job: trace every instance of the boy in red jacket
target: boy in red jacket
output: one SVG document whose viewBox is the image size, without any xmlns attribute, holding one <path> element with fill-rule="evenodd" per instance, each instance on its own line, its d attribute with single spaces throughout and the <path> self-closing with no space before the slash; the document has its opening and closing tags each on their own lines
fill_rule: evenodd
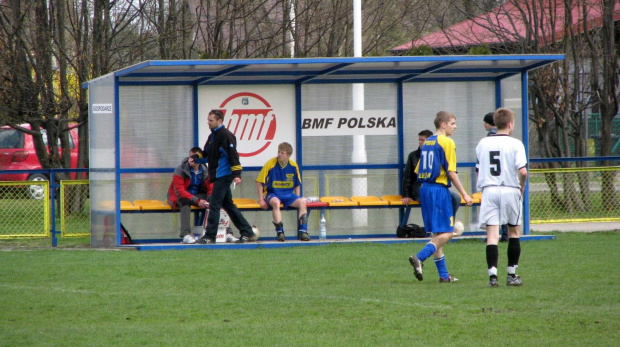
<svg viewBox="0 0 620 347">
<path fill-rule="evenodd" d="M 180 165 L 174 170 L 173 178 L 168 191 L 167 198 L 169 204 L 174 208 L 180 208 L 180 213 L 181 225 L 180 236 L 182 239 L 182 243 L 191 244 L 197 242 L 192 234 L 192 230 L 190 220 L 191 206 L 194 205 L 205 209 L 209 207 L 208 200 L 211 194 L 213 184 L 209 182 L 207 167 L 203 164 L 199 164 L 194 161 L 195 156 L 202 157 L 202 150 L 198 147 L 193 147 L 189 152 L 189 157 L 184 159 Z"/>
</svg>

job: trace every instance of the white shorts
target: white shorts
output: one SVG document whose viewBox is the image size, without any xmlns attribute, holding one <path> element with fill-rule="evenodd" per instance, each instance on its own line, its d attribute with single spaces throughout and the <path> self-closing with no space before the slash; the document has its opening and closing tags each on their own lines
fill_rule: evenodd
<svg viewBox="0 0 620 347">
<path fill-rule="evenodd" d="M 521 214 L 522 200 L 521 193 L 519 188 L 503 186 L 491 186 L 483 188 L 482 194 L 479 217 L 479 226 L 484 229 L 488 225 L 502 225 L 506 224 L 516 226 L 521 224 Z"/>
</svg>

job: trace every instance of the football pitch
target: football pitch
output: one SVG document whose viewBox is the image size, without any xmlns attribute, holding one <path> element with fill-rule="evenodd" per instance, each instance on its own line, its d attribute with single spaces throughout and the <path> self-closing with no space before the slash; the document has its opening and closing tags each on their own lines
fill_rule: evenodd
<svg viewBox="0 0 620 347">
<path fill-rule="evenodd" d="M 144 252 L 126 250 L 97 250 L 84 247 L 28 247 L 28 241 L 0 241 L 0 346 L 371 346 L 532 346 L 617 346 L 620 335 L 620 234 L 616 232 L 558 233 L 556 240 L 523 242 L 519 273 L 525 284 L 521 287 L 505 287 L 506 243 L 500 243 L 500 288 L 487 288 L 485 245 L 478 240 L 451 243 L 444 247 L 448 268 L 460 281 L 456 283 L 439 283 L 433 260 L 425 261 L 424 282 L 417 282 L 407 259 L 424 244 L 334 244 L 325 246 L 246 250 L 183 250 Z"/>
</svg>

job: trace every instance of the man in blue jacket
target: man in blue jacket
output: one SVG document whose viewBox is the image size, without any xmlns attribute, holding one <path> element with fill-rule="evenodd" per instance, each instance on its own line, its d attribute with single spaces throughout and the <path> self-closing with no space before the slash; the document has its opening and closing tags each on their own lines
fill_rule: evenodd
<svg viewBox="0 0 620 347">
<path fill-rule="evenodd" d="M 211 110 L 207 119 L 211 132 L 205 144 L 203 151 L 208 162 L 209 180 L 214 184 L 210 200 L 209 213 L 205 235 L 199 239 L 197 243 L 215 243 L 220 217 L 220 209 L 223 208 L 228 214 L 233 224 L 239 231 L 242 237 L 236 242 L 241 243 L 249 241 L 254 235 L 252 228 L 233 202 L 232 193 L 230 186 L 233 182 L 238 185 L 241 181 L 242 167 L 239 160 L 235 136 L 223 126 L 224 114 L 219 110 Z M 197 159 L 203 161 L 206 159 Z"/>
</svg>

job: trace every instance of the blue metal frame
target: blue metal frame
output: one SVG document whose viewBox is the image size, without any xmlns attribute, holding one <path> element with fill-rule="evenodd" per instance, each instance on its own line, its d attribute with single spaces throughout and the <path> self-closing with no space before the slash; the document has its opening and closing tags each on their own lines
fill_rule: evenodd
<svg viewBox="0 0 620 347">
<path fill-rule="evenodd" d="M 402 168 L 404 164 L 404 122 L 403 83 L 447 82 L 464 81 L 495 81 L 496 106 L 501 106 L 501 79 L 521 73 L 523 109 L 523 142 L 527 144 L 527 70 L 564 59 L 564 55 L 502 55 L 498 56 L 412 56 L 313 58 L 215 60 L 147 61 L 113 72 L 114 81 L 115 141 L 116 150 L 115 157 L 117 246 L 121 245 L 120 220 L 120 200 L 121 174 L 140 172 L 172 172 L 171 168 L 122 168 L 120 161 L 120 86 L 171 85 L 192 85 L 194 144 L 198 145 L 198 85 L 291 84 L 295 86 L 295 107 L 297 158 L 301 170 L 376 169 L 398 169 L 398 181 L 402 181 Z M 302 115 L 302 84 L 347 84 L 351 83 L 395 83 L 397 88 L 398 158 L 397 164 L 351 165 L 303 165 L 303 147 L 300 124 Z M 486 62 L 517 61 L 520 63 L 509 66 L 496 65 L 458 68 L 458 62 Z M 524 204 L 525 216 L 524 234 L 529 234 L 529 202 L 526 195 Z M 158 72 L 157 66 L 192 68 L 192 71 Z M 270 69 L 248 71 L 243 69 L 272 65 Z M 428 62 L 431 66 L 405 66 L 415 62 Z M 372 70 L 371 64 L 392 63 L 391 67 L 380 66 Z M 460 163 L 458 167 L 474 167 L 476 163 Z M 261 167 L 246 167 L 245 171 L 259 171 Z M 201 71 L 199 67 L 215 67 L 221 68 Z M 161 80 L 168 77 L 176 80 Z"/>
<path fill-rule="evenodd" d="M 194 85 L 215 84 L 241 84 L 268 83 L 280 84 L 305 83 L 382 83 L 440 81 L 476 81 L 502 79 L 555 61 L 564 59 L 564 55 L 501 55 L 499 56 L 404 56 L 368 57 L 304 58 L 217 60 L 146 61 L 114 72 L 115 77 L 140 79 L 136 81 L 121 81 L 121 85 L 146 85 L 150 84 L 167 85 L 190 84 Z M 451 66 L 460 62 L 484 62 L 486 61 L 500 62 L 505 61 L 518 61 L 522 63 L 509 66 L 496 65 L 455 68 Z M 157 72 L 156 66 L 175 67 L 193 67 L 192 71 Z M 395 66 L 370 70 L 366 64 L 378 64 L 380 63 L 391 63 Z M 397 68 L 396 66 L 423 62 L 433 65 L 427 66 L 407 67 Z M 247 68 L 274 64 L 274 68 L 248 71 Z M 207 68 L 215 66 L 222 68 L 218 70 L 197 70 L 201 66 Z M 454 76 L 463 73 L 479 76 L 460 77 Z M 430 78 L 434 73 L 441 73 L 444 77 Z M 312 69 L 303 65 L 316 65 L 318 69 Z M 480 74 L 496 74 L 496 76 L 480 76 Z M 162 81 L 167 77 L 176 79 L 169 81 Z M 143 72 L 147 67 L 154 71 Z M 376 78 L 371 75 L 384 77 Z M 359 63 L 362 67 L 356 68 Z"/>
<path fill-rule="evenodd" d="M 521 74 L 521 83 L 522 117 L 522 141 L 525 145 L 526 158 L 528 158 L 528 171 L 529 169 L 529 149 L 528 142 L 529 144 L 528 129 L 528 107 L 529 103 L 528 98 L 528 82 L 527 84 L 528 75 L 526 71 Z M 530 235 L 530 224 L 529 187 L 529 177 L 526 181 L 525 190 L 523 200 L 523 235 Z"/>
<path fill-rule="evenodd" d="M 193 116 L 193 142 L 194 146 L 201 146 L 198 143 L 199 136 L 198 133 L 199 122 L 198 117 L 198 87 L 199 86 L 195 85 L 192 90 L 192 100 L 193 106 L 192 104 Z"/>
<path fill-rule="evenodd" d="M 301 126 L 302 122 L 302 108 L 301 104 L 302 94 L 302 83 L 295 83 L 295 103 L 296 141 L 296 145 L 297 151 L 296 160 L 299 166 L 300 173 L 303 178 L 303 155 L 302 157 L 303 150 L 303 146 Z"/>
<path fill-rule="evenodd" d="M 439 62 L 486 61 L 511 61 L 518 60 L 522 61 L 533 60 L 540 60 L 544 61 L 536 64 L 544 65 L 550 61 L 563 60 L 564 54 L 536 54 L 526 55 L 493 55 L 471 56 L 393 56 L 371 57 L 340 57 L 318 58 L 284 58 L 262 59 L 241 59 L 219 60 L 154 60 L 142 62 L 126 68 L 118 70 L 114 72 L 115 76 L 124 76 L 146 67 L 153 66 L 190 66 L 227 65 L 234 66 L 243 65 L 248 66 L 255 65 L 312 64 L 322 63 L 327 64 L 357 63 L 406 62 L 431 62 L 435 61 Z M 535 65 L 536 68 L 541 65 Z"/>
<path fill-rule="evenodd" d="M 398 171 L 398 186 L 399 192 L 402 192 L 403 171 L 402 169 L 406 164 L 404 161 L 405 152 L 404 151 L 404 88 L 403 83 L 404 82 L 400 81 L 396 84 L 397 88 L 397 124 L 398 132 L 397 130 L 398 142 L 398 165 L 400 169 Z M 399 211 L 399 220 L 403 220 L 404 213 L 405 213 L 402 207 Z"/>
<path fill-rule="evenodd" d="M 120 246 L 122 243 L 120 203 L 121 179 L 121 170 L 120 153 L 121 149 L 120 142 L 120 88 L 118 76 L 114 76 L 114 116 L 115 120 L 114 124 L 115 130 L 115 192 L 115 208 L 116 240 L 116 245 Z"/>
<path fill-rule="evenodd" d="M 392 238 L 381 235 L 346 235 L 328 236 L 328 240 L 324 242 L 313 240 L 309 242 L 281 242 L 265 243 L 261 242 L 257 243 L 233 244 L 226 243 L 211 245 L 197 245 L 199 244 L 188 245 L 177 243 L 159 244 L 154 244 L 146 243 L 134 245 L 123 245 L 122 248 L 129 248 L 141 251 L 179 250 L 194 249 L 226 250 L 235 249 L 271 249 L 275 248 L 308 247 L 323 246 L 335 243 L 339 244 L 346 243 L 369 243 L 368 238 L 374 238 L 371 243 L 393 244 L 429 243 L 430 238 Z M 475 240 L 482 241 L 487 237 L 478 232 L 464 232 L 463 236 L 473 236 L 468 238 L 453 238 L 450 243 Z M 521 242 L 548 240 L 556 240 L 556 235 L 529 235 L 521 238 Z M 156 242 L 170 242 L 173 240 L 156 240 Z M 275 238 L 265 238 L 270 242 Z"/>
<path fill-rule="evenodd" d="M 502 96 L 501 83 L 501 79 L 497 79 L 495 82 L 495 108 L 497 109 L 501 107 L 502 105 Z"/>
<path fill-rule="evenodd" d="M 399 168 L 404 167 L 404 127 L 404 93 L 403 82 L 399 82 L 396 84 L 397 88 L 397 117 L 398 155 L 398 164 Z M 402 191 L 402 170 L 399 170 L 398 176 L 399 178 L 399 182 L 398 186 L 400 191 Z"/>
</svg>

